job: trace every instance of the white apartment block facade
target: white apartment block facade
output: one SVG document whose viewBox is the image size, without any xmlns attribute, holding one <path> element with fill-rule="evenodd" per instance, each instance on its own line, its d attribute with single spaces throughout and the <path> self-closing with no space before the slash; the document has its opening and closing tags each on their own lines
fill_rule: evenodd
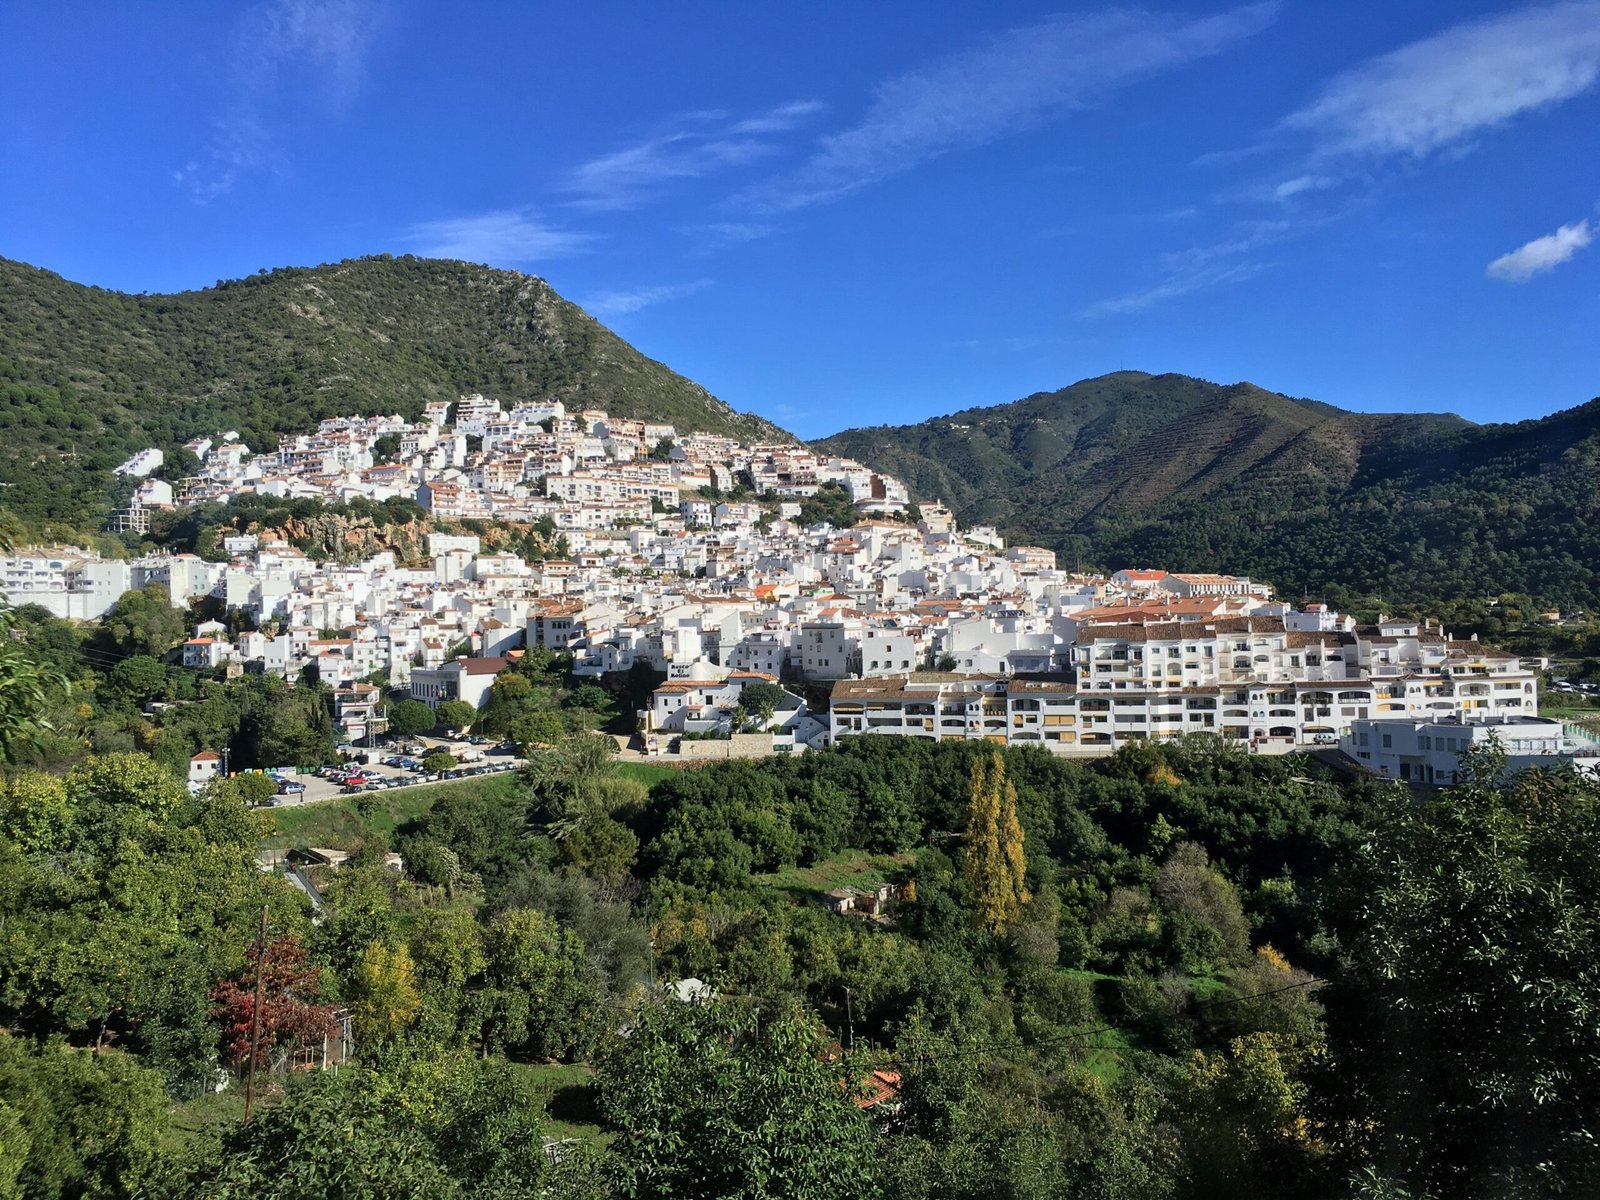
<svg viewBox="0 0 1600 1200">
<path fill-rule="evenodd" d="M 1280 618 L 1244 617 L 1206 621 L 1084 627 L 1070 650 L 1074 670 L 1052 674 L 1000 676 L 912 674 L 889 679 L 842 680 L 833 687 L 830 723 L 834 738 L 879 733 L 943 740 L 987 740 L 1010 745 L 1038 745 L 1057 753 L 1108 753 L 1131 741 L 1210 732 L 1257 749 L 1335 744 L 1356 722 L 1387 718 L 1500 717 L 1537 715 L 1536 678 L 1512 655 L 1472 642 L 1451 641 L 1411 624 L 1392 623 L 1345 632 L 1286 632 Z"/>
</svg>

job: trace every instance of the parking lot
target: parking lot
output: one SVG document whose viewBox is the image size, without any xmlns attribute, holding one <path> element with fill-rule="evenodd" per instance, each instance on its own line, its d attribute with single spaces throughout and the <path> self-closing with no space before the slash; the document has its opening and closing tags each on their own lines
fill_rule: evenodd
<svg viewBox="0 0 1600 1200">
<path fill-rule="evenodd" d="M 303 792 L 276 795 L 273 800 L 273 807 L 289 807 L 320 802 L 344 796 L 484 777 L 508 772 L 524 764 L 522 760 L 500 746 L 429 737 L 412 738 L 410 743 L 421 747 L 416 753 L 407 755 L 391 746 L 356 749 L 352 760 L 339 764 L 340 772 L 359 770 L 360 783 L 350 783 L 346 775 L 333 773 L 325 769 L 313 774 L 296 774 L 284 777 L 305 788 Z M 408 766 L 385 763 L 385 759 L 404 757 L 419 762 L 430 753 L 448 752 L 462 764 L 444 775 L 431 774 Z M 476 761 L 461 762 L 464 757 Z"/>
</svg>

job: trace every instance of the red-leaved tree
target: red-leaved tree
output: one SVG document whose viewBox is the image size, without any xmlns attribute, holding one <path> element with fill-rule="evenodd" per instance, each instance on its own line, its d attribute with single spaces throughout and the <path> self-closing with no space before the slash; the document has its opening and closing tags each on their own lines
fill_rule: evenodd
<svg viewBox="0 0 1600 1200">
<path fill-rule="evenodd" d="M 316 1003 L 321 990 L 318 971 L 307 965 L 307 952 L 295 938 L 286 936 L 268 943 L 263 968 L 262 1006 L 258 1046 L 257 1067 L 268 1065 L 271 1051 L 279 1046 L 290 1052 L 300 1046 L 318 1042 L 334 1030 L 334 1005 Z M 214 1016 L 221 1022 L 223 1054 L 230 1066 L 243 1069 L 249 1059 L 255 1003 L 256 964 L 260 948 L 253 944 L 246 953 L 247 963 L 237 976 L 219 981 L 211 992 Z"/>
</svg>

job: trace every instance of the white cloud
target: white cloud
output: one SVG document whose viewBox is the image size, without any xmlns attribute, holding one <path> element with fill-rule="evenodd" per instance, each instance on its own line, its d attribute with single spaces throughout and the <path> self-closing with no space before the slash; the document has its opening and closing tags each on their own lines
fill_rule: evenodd
<svg viewBox="0 0 1600 1200">
<path fill-rule="evenodd" d="M 644 308 L 691 295 L 712 286 L 713 280 L 702 279 L 682 284 L 650 286 L 597 293 L 580 301 L 580 306 L 596 318 L 612 318 L 637 312 Z"/>
<path fill-rule="evenodd" d="M 569 256 L 587 251 L 596 239 L 596 235 L 548 226 L 526 212 L 505 210 L 475 215 L 423 222 L 410 227 L 403 239 L 425 256 L 480 262 L 524 263 Z"/>
<path fill-rule="evenodd" d="M 241 89 L 258 92 L 277 87 L 284 71 L 294 68 L 302 70 L 305 82 L 321 92 L 335 107 L 351 98 L 364 80 L 368 50 L 380 22 L 380 8 L 370 0 L 271 0 L 248 11 L 236 37 L 234 68 Z"/>
<path fill-rule="evenodd" d="M 641 141 L 583 163 L 570 174 L 565 189 L 577 196 L 577 206 L 595 210 L 621 210 L 636 207 L 671 181 L 708 176 L 722 170 L 754 162 L 778 149 L 773 136 L 794 130 L 824 109 L 819 101 L 792 102 L 732 121 L 725 112 L 709 111 L 681 115 L 673 132 Z"/>
<path fill-rule="evenodd" d="M 1306 192 L 1321 190 L 1335 186 L 1336 180 L 1326 176 L 1302 175 L 1282 182 L 1273 189 L 1272 194 L 1274 199 L 1282 201 Z"/>
<path fill-rule="evenodd" d="M 280 170 L 285 157 L 276 144 L 266 114 L 279 93 L 292 93 L 297 100 L 308 98 L 333 114 L 342 111 L 361 88 L 373 39 L 382 22 L 383 10 L 375 0 L 270 0 L 244 10 L 234 28 L 230 54 L 229 99 L 212 123 L 213 133 L 206 147 L 173 172 L 174 181 L 198 204 L 206 204 L 228 193 L 243 176 Z"/>
<path fill-rule="evenodd" d="M 1454 27 L 1358 65 L 1329 81 L 1315 100 L 1285 120 L 1285 127 L 1310 133 L 1324 152 L 1369 155 L 1406 155 L 1419 158 L 1470 139 L 1476 133 L 1499 126 L 1524 113 L 1547 107 L 1586 92 L 1600 79 L 1600 0 L 1578 0 L 1546 7 L 1528 8 Z"/>
<path fill-rule="evenodd" d="M 1262 30 L 1275 17 L 1276 4 L 1255 4 L 1201 20 L 1129 10 L 1090 16 L 1056 16 L 1002 33 L 980 47 L 942 59 L 881 84 L 860 124 L 823 138 L 812 158 L 792 174 L 748 191 L 743 199 L 759 208 L 781 212 L 836 198 L 883 178 L 910 169 L 955 148 L 980 145 L 1033 126 L 1053 116 L 1099 100 L 1114 89 L 1220 51 Z"/>
<path fill-rule="evenodd" d="M 1532 240 L 1519 248 L 1493 260 L 1485 270 L 1488 277 L 1507 282 L 1519 283 L 1527 281 L 1536 275 L 1549 271 L 1566 262 L 1593 241 L 1594 231 L 1587 219 L 1576 223 L 1562 226 L 1554 233 Z"/>
</svg>

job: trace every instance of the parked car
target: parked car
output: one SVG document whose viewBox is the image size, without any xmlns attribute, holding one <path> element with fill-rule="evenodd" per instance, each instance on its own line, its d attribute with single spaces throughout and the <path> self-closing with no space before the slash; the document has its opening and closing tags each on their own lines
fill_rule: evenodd
<svg viewBox="0 0 1600 1200">
<path fill-rule="evenodd" d="M 284 779 L 279 781 L 277 791 L 279 795 L 298 795 L 303 794 L 306 790 L 305 785 L 291 780 Z"/>
</svg>

